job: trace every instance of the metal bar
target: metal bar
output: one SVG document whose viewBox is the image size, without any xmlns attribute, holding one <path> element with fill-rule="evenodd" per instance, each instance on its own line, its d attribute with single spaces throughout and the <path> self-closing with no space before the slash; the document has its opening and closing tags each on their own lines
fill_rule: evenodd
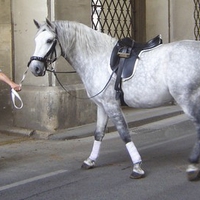
<svg viewBox="0 0 200 200">
<path fill-rule="evenodd" d="M 91 14 L 92 28 L 96 30 L 100 30 L 114 37 L 120 38 L 123 37 L 131 37 L 134 35 L 131 33 L 135 32 L 134 27 L 134 20 L 133 20 L 135 16 L 133 12 L 133 5 L 132 0 L 91 0 Z"/>
</svg>

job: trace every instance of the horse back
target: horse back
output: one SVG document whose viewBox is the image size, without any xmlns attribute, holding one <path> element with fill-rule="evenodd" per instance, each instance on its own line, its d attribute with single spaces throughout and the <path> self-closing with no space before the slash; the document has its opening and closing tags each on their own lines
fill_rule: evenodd
<svg viewBox="0 0 200 200">
<path fill-rule="evenodd" d="M 199 60 L 200 56 L 200 42 L 193 41 L 187 40 L 164 44 L 163 44 L 156 48 L 151 51 L 145 52 L 140 56 L 138 63 L 137 68 L 134 75 L 130 80 L 123 82 L 123 87 L 125 102 L 129 105 L 133 107 L 153 107 L 161 105 L 168 102 L 172 100 L 173 98 L 172 94 L 174 90 L 180 91 L 184 91 L 184 89 L 195 82 L 200 86 L 200 64 Z"/>
</svg>

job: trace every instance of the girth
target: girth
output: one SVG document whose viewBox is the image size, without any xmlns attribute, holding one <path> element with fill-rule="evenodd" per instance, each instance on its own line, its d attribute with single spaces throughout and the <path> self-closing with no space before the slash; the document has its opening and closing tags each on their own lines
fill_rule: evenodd
<svg viewBox="0 0 200 200">
<path fill-rule="evenodd" d="M 122 83 L 122 79 L 128 78 L 131 77 L 133 72 L 135 63 L 138 58 L 141 51 L 151 49 L 163 43 L 160 35 L 159 35 L 157 36 L 146 43 L 140 43 L 136 42 L 130 38 L 127 37 L 119 40 L 113 49 L 110 60 L 110 65 L 112 70 L 115 71 L 117 76 L 115 84 L 116 95 L 116 99 L 119 100 L 120 98 L 122 106 L 127 104 L 124 101 L 122 87 L 121 89 Z"/>
</svg>

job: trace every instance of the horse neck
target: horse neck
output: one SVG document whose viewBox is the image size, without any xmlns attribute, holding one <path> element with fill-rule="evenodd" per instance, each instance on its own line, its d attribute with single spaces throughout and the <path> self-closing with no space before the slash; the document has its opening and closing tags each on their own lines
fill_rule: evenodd
<svg viewBox="0 0 200 200">
<path fill-rule="evenodd" d="M 62 28 L 62 32 L 60 34 L 58 31 L 59 40 L 61 44 L 62 50 L 62 55 L 72 66 L 79 74 L 84 71 L 90 70 L 91 67 L 94 67 L 91 63 L 95 62 L 94 59 L 96 56 L 100 57 L 101 55 L 105 55 L 107 51 L 108 56 L 112 55 L 111 54 L 112 49 L 116 41 L 117 40 L 105 34 L 95 31 L 92 29 L 82 24 L 71 22 L 65 22 L 67 23 L 66 28 Z M 106 58 L 101 58 L 104 59 Z"/>
</svg>

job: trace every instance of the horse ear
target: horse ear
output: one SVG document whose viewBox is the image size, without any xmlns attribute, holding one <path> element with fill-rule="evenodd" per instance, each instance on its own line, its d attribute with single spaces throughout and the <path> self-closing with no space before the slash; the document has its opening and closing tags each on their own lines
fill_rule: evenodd
<svg viewBox="0 0 200 200">
<path fill-rule="evenodd" d="M 49 25 L 54 31 L 55 29 L 55 27 L 52 23 L 47 17 L 46 20 L 47 25 Z"/>
<path fill-rule="evenodd" d="M 34 19 L 34 21 L 33 19 L 34 23 L 38 29 L 40 28 L 40 24 Z"/>
</svg>

